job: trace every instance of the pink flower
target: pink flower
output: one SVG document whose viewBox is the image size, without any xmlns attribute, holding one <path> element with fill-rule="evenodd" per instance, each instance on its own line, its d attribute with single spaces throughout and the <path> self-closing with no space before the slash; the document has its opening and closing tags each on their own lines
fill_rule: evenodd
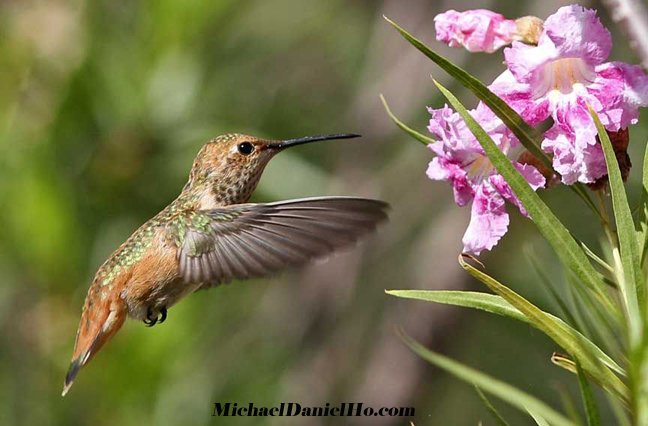
<svg viewBox="0 0 648 426">
<path fill-rule="evenodd" d="M 511 43 L 516 35 L 516 22 L 512 20 L 507 20 L 504 16 L 488 10 L 471 10 L 463 12 L 458 12 L 454 10 L 450 10 L 434 17 L 437 40 L 447 44 L 451 47 L 463 47 L 472 52 L 486 52 L 491 53 L 500 48 Z"/>
<path fill-rule="evenodd" d="M 437 155 L 430 163 L 427 172 L 429 178 L 435 180 L 445 180 L 453 185 L 455 201 L 459 206 L 468 205 L 472 200 L 471 219 L 463 238 L 464 251 L 478 254 L 483 250 L 491 250 L 507 231 L 509 220 L 505 207 L 506 200 L 519 207 L 522 213 L 526 214 L 519 201 L 504 179 L 497 172 L 478 142 L 459 115 L 446 106 L 441 109 L 428 109 L 432 116 L 428 129 L 440 140 L 427 146 Z M 515 161 L 524 149 L 517 139 L 488 108 L 481 104 L 470 113 L 482 126 L 534 189 L 544 187 L 545 179 L 535 167 Z"/>
<path fill-rule="evenodd" d="M 534 125 L 550 117 L 553 119 L 553 127 L 545 133 L 542 148 L 553 155 L 553 166 L 562 176 L 563 183 L 570 184 L 577 182 L 590 183 L 605 175 L 607 171 L 601 146 L 596 140 L 597 131 L 588 111 L 588 104 L 595 110 L 607 130 L 615 132 L 637 123 L 639 107 L 648 105 L 648 77 L 639 67 L 620 62 L 603 63 L 610 53 L 612 45 L 611 36 L 596 16 L 596 12 L 576 5 L 561 8 L 546 20 L 537 47 L 516 42 L 504 51 L 508 69 L 494 81 L 490 88 L 520 113 L 529 124 Z"/>
</svg>

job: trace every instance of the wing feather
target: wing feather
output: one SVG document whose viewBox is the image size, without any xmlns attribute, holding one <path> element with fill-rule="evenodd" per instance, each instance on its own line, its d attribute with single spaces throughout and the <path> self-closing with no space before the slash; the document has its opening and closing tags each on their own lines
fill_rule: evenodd
<svg viewBox="0 0 648 426">
<path fill-rule="evenodd" d="M 271 275 L 284 269 L 301 265 L 316 257 L 324 255 L 340 247 L 351 244 L 370 232 L 381 222 L 386 221 L 388 205 L 382 201 L 349 197 L 320 197 L 261 204 L 242 204 L 219 209 L 192 212 L 193 215 L 200 215 L 199 225 L 191 226 L 191 220 L 184 220 L 183 224 L 189 223 L 178 250 L 180 276 L 187 282 L 202 284 L 203 289 L 231 280 Z"/>
<path fill-rule="evenodd" d="M 222 280 L 225 282 L 230 281 L 235 275 L 235 274 L 231 265 L 231 261 L 228 257 L 228 253 L 224 248 L 222 244 L 222 239 L 218 238 L 215 238 L 213 244 L 215 255 L 219 262 L 222 268 L 222 276 L 218 276 L 210 277 L 211 281 L 216 281 L 218 282 Z"/>
<path fill-rule="evenodd" d="M 246 262 L 246 266 L 249 267 L 252 276 L 262 276 L 267 274 L 271 269 L 271 263 L 264 259 L 263 254 L 267 254 L 262 248 L 256 247 L 242 236 L 242 234 L 231 234 L 230 237 L 239 248 Z"/>
</svg>

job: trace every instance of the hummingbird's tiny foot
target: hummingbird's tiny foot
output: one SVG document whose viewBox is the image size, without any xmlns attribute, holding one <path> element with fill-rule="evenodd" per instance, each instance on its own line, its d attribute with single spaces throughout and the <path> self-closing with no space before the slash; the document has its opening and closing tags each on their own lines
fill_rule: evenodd
<svg viewBox="0 0 648 426">
<path fill-rule="evenodd" d="M 148 319 L 143 320 L 144 324 L 145 324 L 149 327 L 151 327 L 155 325 L 158 321 L 158 319 L 156 318 L 152 320 Z"/>
<path fill-rule="evenodd" d="M 147 311 L 147 317 L 143 321 L 148 327 L 152 327 L 153 326 L 158 322 L 158 318 L 157 316 L 153 317 L 153 314 L 152 307 L 149 307 Z"/>
<path fill-rule="evenodd" d="M 161 317 L 159 321 L 160 325 L 161 324 L 166 320 L 167 316 L 167 309 L 166 307 L 162 307 L 160 311 L 161 313 Z"/>
<path fill-rule="evenodd" d="M 157 318 L 152 319 L 148 319 L 148 318 L 144 320 L 144 325 L 145 323 L 147 327 L 153 327 L 156 323 L 157 325 Z"/>
</svg>

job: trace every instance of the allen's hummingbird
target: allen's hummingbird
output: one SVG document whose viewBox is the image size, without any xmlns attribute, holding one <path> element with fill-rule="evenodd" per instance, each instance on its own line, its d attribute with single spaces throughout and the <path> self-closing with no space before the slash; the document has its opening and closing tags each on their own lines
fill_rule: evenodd
<svg viewBox="0 0 648 426">
<path fill-rule="evenodd" d="M 187 183 L 176 200 L 143 225 L 114 252 L 98 270 L 86 297 L 76 338 L 73 358 L 64 382 L 63 395 L 67 393 L 79 371 L 122 326 L 127 316 L 141 320 L 149 326 L 166 321 L 168 309 L 184 297 L 200 289 L 206 289 L 231 280 L 267 276 L 293 266 L 301 265 L 316 257 L 353 242 L 376 227 L 378 223 L 386 219 L 387 204 L 376 200 L 348 197 L 319 197 L 258 204 L 246 203 L 255 188 L 268 161 L 285 148 L 311 142 L 359 137 L 354 134 L 323 135 L 283 141 L 271 141 L 241 134 L 226 134 L 212 140 L 203 146 L 195 160 Z"/>
</svg>

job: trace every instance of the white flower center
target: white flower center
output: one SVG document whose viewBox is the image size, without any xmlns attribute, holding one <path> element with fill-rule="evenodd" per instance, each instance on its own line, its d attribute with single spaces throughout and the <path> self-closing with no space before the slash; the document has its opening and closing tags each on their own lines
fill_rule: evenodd
<svg viewBox="0 0 648 426">
<path fill-rule="evenodd" d="M 476 181 L 481 181 L 489 176 L 494 169 L 493 165 L 487 156 L 476 154 L 475 158 L 470 165 L 467 170 L 467 174 L 470 179 Z"/>
<path fill-rule="evenodd" d="M 486 179 L 496 171 L 495 167 L 487 156 L 479 153 L 473 153 L 471 158 L 466 167 L 467 176 L 471 181 L 479 183 Z M 500 149 L 508 158 L 513 160 L 518 158 L 520 154 L 524 151 L 524 147 L 519 143 L 514 147 L 507 135 L 501 135 L 501 138 L 498 144 Z"/>
<path fill-rule="evenodd" d="M 589 65 L 583 60 L 579 58 L 566 58 L 553 61 L 545 65 L 539 73 L 534 92 L 534 98 L 540 98 L 548 95 L 551 98 L 569 95 L 575 92 L 583 91 L 587 85 L 591 84 L 595 78 L 595 73 L 593 67 Z"/>
</svg>

